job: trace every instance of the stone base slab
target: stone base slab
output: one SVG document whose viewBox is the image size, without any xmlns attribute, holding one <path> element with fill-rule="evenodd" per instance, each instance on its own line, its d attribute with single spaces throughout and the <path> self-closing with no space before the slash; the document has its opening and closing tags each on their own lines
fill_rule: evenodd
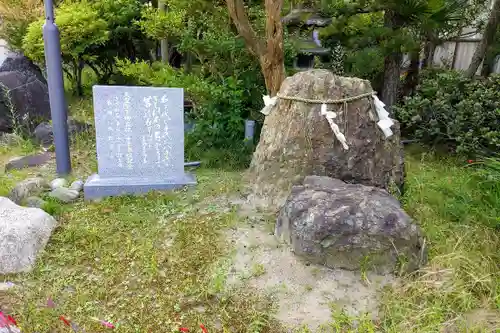
<svg viewBox="0 0 500 333">
<path fill-rule="evenodd" d="M 187 186 L 193 186 L 197 184 L 196 177 L 192 174 L 186 172 L 183 176 L 169 179 L 136 178 L 128 177 L 119 177 L 105 178 L 101 177 L 97 174 L 90 176 L 87 180 L 84 186 L 84 196 L 86 200 L 98 199 L 106 197 L 133 194 L 141 194 L 153 191 L 165 191 L 177 189 Z"/>
</svg>

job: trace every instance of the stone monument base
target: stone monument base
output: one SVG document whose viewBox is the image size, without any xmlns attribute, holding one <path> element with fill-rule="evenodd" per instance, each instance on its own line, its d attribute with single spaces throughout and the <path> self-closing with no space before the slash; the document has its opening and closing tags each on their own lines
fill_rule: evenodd
<svg viewBox="0 0 500 333">
<path fill-rule="evenodd" d="M 186 173 L 181 177 L 171 178 L 162 180 L 149 178 L 127 177 L 119 177 L 105 178 L 95 174 L 89 177 L 84 185 L 84 196 L 86 200 L 91 199 L 97 199 L 112 196 L 117 196 L 121 195 L 146 193 L 152 191 L 164 191 L 177 189 L 186 186 L 193 186 L 197 184 L 196 177 L 192 174 Z"/>
</svg>

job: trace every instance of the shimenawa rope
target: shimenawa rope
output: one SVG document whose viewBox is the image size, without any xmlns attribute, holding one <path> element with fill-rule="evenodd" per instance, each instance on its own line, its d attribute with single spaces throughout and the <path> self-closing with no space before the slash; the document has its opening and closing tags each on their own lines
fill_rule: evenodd
<svg viewBox="0 0 500 333">
<path fill-rule="evenodd" d="M 284 96 L 280 94 L 277 94 L 276 97 L 284 100 L 288 100 L 306 103 L 311 104 L 335 104 L 346 103 L 367 97 L 371 97 L 377 93 L 373 91 L 355 96 L 349 97 L 335 100 L 333 99 L 320 100 L 310 99 L 294 96 Z"/>
<path fill-rule="evenodd" d="M 275 97 L 271 98 L 268 96 L 264 96 L 263 98 L 265 105 L 264 109 L 260 112 L 267 116 L 270 112 L 272 107 L 275 105 L 278 98 L 285 100 L 300 102 L 311 104 L 321 104 L 321 114 L 325 116 L 333 132 L 345 150 L 349 150 L 345 136 L 341 133 L 338 125 L 332 120 L 337 117 L 336 112 L 327 111 L 327 104 L 344 104 L 344 109 L 347 110 L 347 103 L 364 98 L 369 97 L 373 98 L 374 105 L 378 115 L 379 120 L 377 124 L 387 138 L 393 134 L 390 128 L 394 123 L 385 109 L 385 104 L 377 98 L 375 91 L 369 92 L 354 96 L 338 99 L 328 99 L 322 100 L 310 99 L 297 96 L 284 96 L 278 93 Z"/>
</svg>

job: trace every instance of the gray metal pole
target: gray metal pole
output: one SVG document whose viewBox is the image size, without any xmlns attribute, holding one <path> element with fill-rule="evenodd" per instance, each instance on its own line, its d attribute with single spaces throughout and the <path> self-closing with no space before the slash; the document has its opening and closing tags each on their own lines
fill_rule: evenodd
<svg viewBox="0 0 500 333">
<path fill-rule="evenodd" d="M 167 64 L 169 63 L 168 54 L 168 41 L 165 37 L 165 39 L 160 40 L 160 45 L 162 62 L 165 64 Z M 165 11 L 166 6 L 165 5 L 165 0 L 159 0 L 158 3 L 158 8 L 161 12 Z"/>
<path fill-rule="evenodd" d="M 68 175 L 71 171 L 71 166 L 69 144 L 67 118 L 67 107 L 64 92 L 60 38 L 58 29 L 54 22 L 54 13 L 52 0 L 44 0 L 46 19 L 43 29 L 45 55 L 45 59 L 47 70 L 47 76 L 51 113 L 55 147 L 56 157 L 56 171 L 58 175 Z"/>
</svg>

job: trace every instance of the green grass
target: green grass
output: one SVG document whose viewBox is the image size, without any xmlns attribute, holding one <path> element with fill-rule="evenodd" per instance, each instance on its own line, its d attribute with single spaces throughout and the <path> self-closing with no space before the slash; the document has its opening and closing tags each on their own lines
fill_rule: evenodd
<svg viewBox="0 0 500 333">
<path fill-rule="evenodd" d="M 500 226 L 500 183 L 495 179 L 494 160 L 489 160 L 488 167 L 484 169 L 484 163 L 478 162 L 470 164 L 464 159 L 437 156 L 431 153 L 415 153 L 407 162 L 408 173 L 410 176 L 407 180 L 408 189 L 404 199 L 408 210 L 415 215 L 423 209 L 430 210 L 447 223 L 456 224 L 481 224 L 492 227 Z M 500 170 L 496 170 L 496 176 L 500 175 Z M 433 227 L 429 225 L 428 230 Z M 442 225 L 433 223 L 433 225 Z"/>
<path fill-rule="evenodd" d="M 32 176 L 38 172 L 26 169 L 24 170 L 13 170 L 7 175 L 4 174 L 4 166 L 10 159 L 35 153 L 36 149 L 32 142 L 28 140 L 21 139 L 18 143 L 12 146 L 0 146 L 0 196 L 6 196 L 10 190 L 15 184 L 19 180 Z"/>
<path fill-rule="evenodd" d="M 195 189 L 166 194 L 152 193 L 145 196 L 112 198 L 98 203 L 78 203 L 66 206 L 50 201 L 45 209 L 58 216 L 59 225 L 31 273 L 4 277 L 20 286 L 7 293 L 0 293 L 0 303 L 3 309 L 15 315 L 25 332 L 69 332 L 58 318 L 62 314 L 89 332 L 106 331 L 93 317 L 109 321 L 117 325 L 116 332 L 177 332 L 179 327 L 188 327 L 196 333 L 201 322 L 212 332 L 282 332 L 281 326 L 272 319 L 274 305 L 267 297 L 251 289 L 224 289 L 232 246 L 222 237 L 225 230 L 243 222 L 235 211 L 224 212 L 215 199 L 238 192 L 241 185 L 241 172 L 202 168 L 197 173 L 199 184 Z M 493 324 L 471 318 L 480 311 L 494 318 L 500 314 L 500 239 L 498 230 L 500 209 L 499 163 L 495 160 L 471 164 L 457 158 L 444 157 L 420 150 L 410 149 L 407 156 L 406 192 L 402 199 L 406 211 L 419 222 L 426 236 L 429 249 L 429 264 L 418 273 L 401 277 L 401 284 L 385 292 L 382 298 L 382 316 L 377 322 L 365 317 L 351 318 L 340 309 L 332 309 L 332 320 L 321 332 L 466 332 L 465 323 L 478 326 L 476 332 L 491 332 Z M 96 171 L 95 142 L 92 135 L 84 134 L 72 143 L 72 160 L 75 177 L 82 177 Z M 6 195 L 15 182 L 39 171 L 23 170 L 0 175 L 0 195 Z M 23 141 L 18 146 L 0 149 L 0 160 L 7 161 L 10 157 L 33 152 L 35 147 Z M 90 117 L 88 101 L 74 101 L 71 113 L 82 120 Z M 236 153 L 212 152 L 222 160 L 235 153 L 236 167 L 244 157 Z M 260 265 L 254 265 L 251 274 L 258 276 L 266 273 Z M 55 309 L 45 307 L 49 296 L 57 304 Z M 300 332 L 308 332 L 307 328 L 296 328 Z"/>
<path fill-rule="evenodd" d="M 438 157 L 432 154 L 418 152 L 407 158 L 407 189 L 404 200 L 404 206 L 408 213 L 419 221 L 426 235 L 430 252 L 429 264 L 419 272 L 406 278 L 401 286 L 387 293 L 384 303 L 384 331 L 393 332 L 442 332 L 445 327 L 452 327 L 464 333 L 464 315 L 478 308 L 490 311 L 495 316 L 500 316 L 500 239 L 498 231 L 490 227 L 499 226 L 500 199 L 500 188 L 498 183 L 490 183 L 484 169 L 468 166 L 466 160 Z"/>
<path fill-rule="evenodd" d="M 199 201 L 236 191 L 240 174 L 212 171 L 199 172 L 200 186 L 194 191 L 184 191 L 168 195 L 153 193 L 139 198 L 129 197 L 113 198 L 95 204 L 79 203 L 64 212 L 59 218 L 60 225 L 32 273 L 8 278 L 23 287 L 8 297 L 8 302 L 18 320 L 26 331 L 46 331 L 48 327 L 63 332 L 64 327 L 58 316 L 62 314 L 90 332 L 98 332 L 106 330 L 90 318 L 96 317 L 117 324 L 119 332 L 176 332 L 180 326 L 195 328 L 201 323 L 211 328 L 218 324 L 238 332 L 248 331 L 252 325 L 262 326 L 260 332 L 270 332 L 267 328 L 269 322 L 268 301 L 249 290 L 240 290 L 222 294 L 217 267 L 222 263 L 218 260 L 230 252 L 228 245 L 220 236 L 221 231 L 237 223 L 237 216 L 234 212 L 224 213 L 200 213 L 195 207 Z M 43 308 L 49 297 L 58 305 L 56 309 Z"/>
<path fill-rule="evenodd" d="M 50 200 L 44 209 L 57 216 L 59 225 L 32 273 L 3 277 L 21 286 L 8 293 L 0 293 L 0 303 L 3 309 L 13 314 L 26 332 L 67 332 L 68 328 L 58 318 L 63 315 L 88 332 L 99 332 L 107 330 L 91 318 L 98 318 L 115 323 L 118 332 L 178 332 L 178 327 L 189 327 L 194 332 L 201 322 L 208 327 L 220 327 L 233 332 L 270 332 L 270 326 L 278 327 L 270 317 L 272 305 L 266 297 L 248 289 L 224 291 L 229 256 L 232 250 L 221 236 L 221 231 L 239 222 L 235 212 L 220 213 L 217 204 L 211 205 L 211 210 L 201 213 L 197 205 L 239 190 L 241 176 L 239 172 L 203 169 L 197 172 L 199 184 L 194 191 L 184 191 L 168 194 L 152 193 L 146 196 L 114 198 L 91 204 L 81 202 L 73 205 L 61 205 Z M 73 177 L 81 177 L 96 171 L 95 138 L 85 132 L 71 143 Z M 16 182 L 40 172 L 34 168 L 0 175 L 1 195 L 6 195 Z M 0 150 L 2 162 L 15 156 L 33 153 L 35 149 L 24 140 L 17 145 Z M 78 119 L 89 119 L 89 102 L 74 99 L 71 112 Z M 52 298 L 58 307 L 53 309 L 45 307 L 48 298 Z M 56 177 L 52 169 L 44 173 L 47 178 Z"/>
<path fill-rule="evenodd" d="M 206 149 L 202 147 L 198 147 L 196 143 L 191 140 L 186 141 L 185 156 L 188 161 L 201 161 L 204 168 L 213 168 L 229 170 L 244 170 L 250 165 L 251 150 L 253 147 L 242 144 L 237 144 L 221 149 Z"/>
</svg>

